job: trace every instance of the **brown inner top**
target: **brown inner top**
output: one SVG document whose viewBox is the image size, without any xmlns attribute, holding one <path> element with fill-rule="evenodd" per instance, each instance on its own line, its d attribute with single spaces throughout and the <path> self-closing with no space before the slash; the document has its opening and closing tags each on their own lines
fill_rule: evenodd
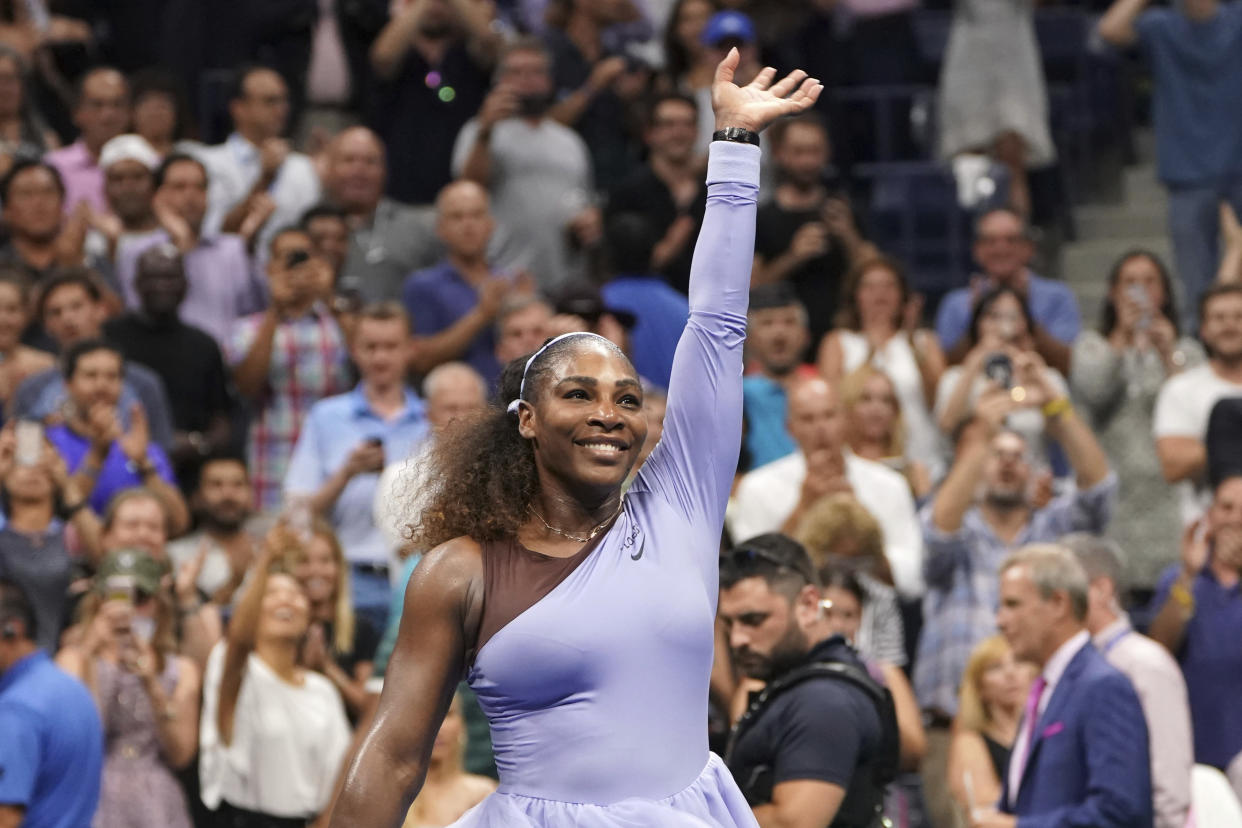
<svg viewBox="0 0 1242 828">
<path fill-rule="evenodd" d="M 475 650 L 475 656 L 498 631 L 545 597 L 571 574 L 603 539 L 607 533 L 603 532 L 570 557 L 551 557 L 525 548 L 514 538 L 482 543 L 482 554 L 484 577 L 483 607 Z"/>
</svg>

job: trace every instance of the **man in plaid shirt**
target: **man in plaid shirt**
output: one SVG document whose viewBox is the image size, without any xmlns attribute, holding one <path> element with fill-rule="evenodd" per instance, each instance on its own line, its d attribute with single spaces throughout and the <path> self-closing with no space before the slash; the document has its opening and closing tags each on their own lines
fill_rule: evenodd
<svg viewBox="0 0 1242 828">
<path fill-rule="evenodd" d="M 326 302 L 331 293 L 331 268 L 313 249 L 309 236 L 298 228 L 280 231 L 270 242 L 267 272 L 272 304 L 267 311 L 243 317 L 235 324 L 227 351 L 239 392 L 251 403 L 251 420 L 248 437 L 248 463 L 259 509 L 278 507 L 289 460 L 307 412 L 320 399 L 345 392 L 351 386 L 345 336 Z"/>
<path fill-rule="evenodd" d="M 1069 401 L 1046 382 L 1042 360 L 1021 355 L 1015 360 L 1016 386 L 1012 389 L 994 388 L 979 397 L 972 422 L 963 430 L 954 465 L 935 497 L 920 515 L 925 541 L 924 572 L 927 588 L 924 604 L 924 621 L 914 675 L 915 691 L 928 719 L 928 754 L 923 767 L 929 790 L 944 790 L 948 728 L 957 709 L 958 686 L 973 647 L 996 630 L 995 614 L 998 604 L 999 566 L 1011 551 L 1031 543 L 1050 542 L 1069 532 L 1104 532 L 1118 491 L 1117 479 L 1088 425 L 1076 415 Z M 1041 509 L 1031 505 L 1027 494 L 1032 475 L 1028 447 L 1022 436 L 1004 427 L 1006 416 L 1022 407 L 1042 410 L 1048 435 L 1062 445 L 1077 476 L 1077 490 L 1054 499 Z M 982 498 L 975 502 L 982 481 Z M 938 804 L 928 801 L 933 814 Z"/>
</svg>

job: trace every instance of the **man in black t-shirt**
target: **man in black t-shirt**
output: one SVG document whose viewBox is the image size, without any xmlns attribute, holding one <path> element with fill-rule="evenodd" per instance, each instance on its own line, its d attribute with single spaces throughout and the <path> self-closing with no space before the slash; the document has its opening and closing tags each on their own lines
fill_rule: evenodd
<svg viewBox="0 0 1242 828">
<path fill-rule="evenodd" d="M 448 0 L 401 0 L 371 50 L 371 65 L 378 79 L 369 123 L 389 149 L 386 193 L 392 198 L 412 204 L 431 204 L 442 188 L 452 180 L 451 163 L 454 142 L 462 126 L 478 111 L 487 92 L 500 41 L 485 10 L 468 16 L 459 11 L 465 4 Z"/>
<path fill-rule="evenodd" d="M 138 258 L 134 285 L 142 307 L 110 321 L 104 325 L 105 337 L 122 351 L 126 359 L 144 365 L 160 377 L 167 392 L 172 412 L 173 436 L 169 454 L 183 489 L 188 491 L 203 458 L 228 446 L 231 439 L 230 415 L 233 410 L 222 356 L 215 339 L 203 330 L 186 324 L 178 317 L 178 309 L 188 289 L 182 257 L 172 245 L 155 245 Z"/>
<path fill-rule="evenodd" d="M 874 246 L 862 239 L 848 198 L 839 187 L 830 186 L 829 178 L 831 153 L 827 129 L 816 114 L 808 113 L 775 125 L 771 137 L 772 156 L 779 177 L 771 202 L 760 207 L 757 219 L 754 285 L 786 281 L 792 283 L 807 310 L 814 344 L 832 327 L 842 285 L 850 268 L 875 252 Z"/>
<path fill-rule="evenodd" d="M 841 636 L 829 634 L 822 622 L 820 593 L 809 556 L 798 542 L 774 532 L 751 539 L 730 551 L 721 559 L 719 616 L 726 626 L 733 663 L 742 675 L 768 682 L 734 729 L 726 763 L 761 823 L 840 828 L 869 828 L 879 824 L 885 787 L 896 767 L 896 725 L 890 696 L 868 674 L 862 662 Z"/>
<path fill-rule="evenodd" d="M 678 94 L 668 94 L 656 99 L 648 111 L 644 137 L 649 151 L 648 163 L 629 177 L 610 194 L 608 208 L 609 218 L 626 213 L 641 213 L 661 235 L 652 252 L 651 269 L 661 274 L 666 282 L 683 293 L 687 292 L 691 259 L 705 209 L 706 197 L 702 159 L 696 152 L 698 108 L 694 98 Z"/>
</svg>

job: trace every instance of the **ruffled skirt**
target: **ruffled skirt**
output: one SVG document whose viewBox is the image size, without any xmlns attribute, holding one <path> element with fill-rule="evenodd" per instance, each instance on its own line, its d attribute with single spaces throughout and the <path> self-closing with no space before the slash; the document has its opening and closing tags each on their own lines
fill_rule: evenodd
<svg viewBox="0 0 1242 828">
<path fill-rule="evenodd" d="M 653 828 L 759 828 L 751 810 L 721 759 L 711 753 L 706 767 L 693 783 L 674 795 L 660 800 L 630 798 L 607 805 L 586 804 L 557 801 L 501 792 L 495 792 L 453 824 L 452 828 Z"/>
</svg>

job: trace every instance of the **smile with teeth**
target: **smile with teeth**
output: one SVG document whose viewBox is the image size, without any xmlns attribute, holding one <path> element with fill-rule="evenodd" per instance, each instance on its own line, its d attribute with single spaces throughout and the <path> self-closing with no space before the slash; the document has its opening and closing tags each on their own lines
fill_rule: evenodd
<svg viewBox="0 0 1242 828">
<path fill-rule="evenodd" d="M 293 610 L 286 608 L 282 608 L 277 610 L 273 613 L 273 617 L 278 620 L 292 620 L 294 616 Z"/>
<path fill-rule="evenodd" d="M 589 441 L 581 441 L 578 445 L 591 449 L 608 451 L 613 452 L 623 452 L 628 448 L 625 444 L 608 441 L 593 440 Z"/>
</svg>

